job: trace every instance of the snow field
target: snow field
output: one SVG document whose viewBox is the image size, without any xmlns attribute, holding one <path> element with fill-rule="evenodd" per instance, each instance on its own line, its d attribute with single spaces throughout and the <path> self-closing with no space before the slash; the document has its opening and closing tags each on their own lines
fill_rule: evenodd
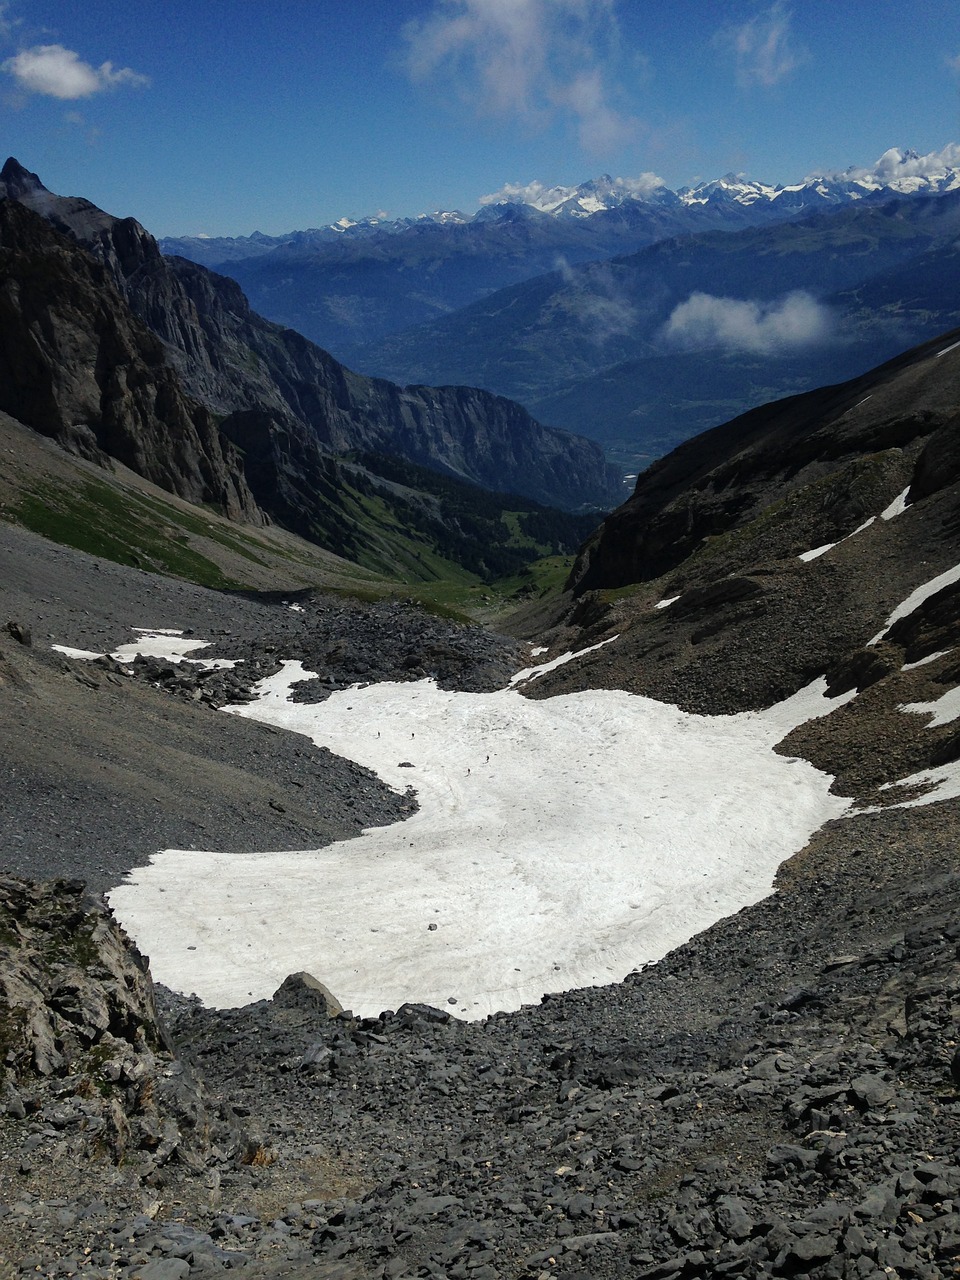
<svg viewBox="0 0 960 1280">
<path fill-rule="evenodd" d="M 289 688 L 309 675 L 299 663 L 286 663 L 281 673 L 258 686 L 259 701 L 232 711 L 300 733 L 375 771 L 398 791 L 414 785 L 421 809 L 408 820 L 317 851 L 237 853 L 167 850 L 109 895 L 119 919 L 147 954 L 158 980 L 221 1007 L 270 996 L 287 974 L 304 968 L 326 983 L 346 1007 L 367 1016 L 409 1001 L 424 1001 L 469 1018 L 538 1001 L 544 992 L 612 982 L 770 891 L 775 870 L 826 821 L 844 814 L 850 802 L 828 794 L 831 779 L 804 762 L 775 755 L 772 748 L 792 726 L 840 704 L 822 697 L 823 681 L 767 712 L 721 717 L 693 716 L 656 701 L 616 691 L 595 691 L 532 701 L 512 688 L 489 694 L 445 693 L 431 681 L 375 684 L 340 692 L 318 705 L 292 703 Z"/>
</svg>

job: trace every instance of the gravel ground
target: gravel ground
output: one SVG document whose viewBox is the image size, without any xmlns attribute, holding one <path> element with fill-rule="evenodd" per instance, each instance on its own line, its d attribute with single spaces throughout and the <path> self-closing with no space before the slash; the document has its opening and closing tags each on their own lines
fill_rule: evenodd
<svg viewBox="0 0 960 1280">
<path fill-rule="evenodd" d="M 960 800 L 833 822 L 780 872 L 778 891 L 617 986 L 566 993 L 474 1025 L 409 1006 L 366 1021 L 330 1011 L 302 986 L 242 1010 L 214 1011 L 161 991 L 159 1009 L 182 1063 L 204 1081 L 202 1099 L 168 1113 L 195 1144 L 164 1147 L 163 1112 L 143 1082 L 145 1049 L 117 1061 L 115 1093 L 103 1058 L 88 1077 L 84 1055 L 121 1033 L 86 987 L 79 998 L 45 937 L 56 914 L 41 894 L 33 911 L 33 946 L 52 987 L 54 1038 L 80 1045 L 73 1064 L 0 1085 L 0 1275 L 184 1280 L 242 1267 L 247 1277 L 592 1280 L 710 1276 L 947 1277 L 960 1269 L 960 877 L 956 857 Z M 81 666 L 46 653 L 41 640 L 100 648 L 128 639 L 130 624 L 190 627 L 264 672 L 283 654 L 323 664 L 313 696 L 352 678 L 413 677 L 435 668 L 449 682 L 490 681 L 519 661 L 516 647 L 395 608 L 377 612 L 308 600 L 303 615 L 275 603 L 231 599 L 77 559 L 14 534 L 4 538 L 3 613 L 33 630 L 34 646 L 0 641 L 5 867 L 22 875 L 85 874 L 101 889 L 160 844 L 202 842 L 204 826 L 266 848 L 276 838 L 396 819 L 403 805 L 355 767 L 209 708 L 229 691 L 144 662 L 128 678 L 108 663 Z M 119 1165 L 94 1141 L 97 1117 L 116 1103 L 128 1109 L 129 1150 Z M 941 643 L 936 627 L 917 619 L 925 644 Z M 169 1065 L 150 1076 L 169 1095 Z M 76 891 L 53 889 L 54 905 Z"/>
</svg>

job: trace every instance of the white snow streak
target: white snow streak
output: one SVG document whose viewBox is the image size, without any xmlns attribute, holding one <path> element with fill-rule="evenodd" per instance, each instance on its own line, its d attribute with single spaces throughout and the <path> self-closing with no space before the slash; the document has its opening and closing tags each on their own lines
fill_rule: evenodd
<svg viewBox="0 0 960 1280">
<path fill-rule="evenodd" d="M 55 644 L 50 647 L 54 650 L 70 658 L 81 660 L 94 660 L 104 656 L 100 653 L 62 645 Z"/>
<path fill-rule="evenodd" d="M 899 710 L 907 713 L 920 714 L 930 713 L 932 717 L 926 727 L 935 728 L 948 724 L 960 717 L 960 688 L 954 688 L 947 691 L 937 699 L 925 702 L 901 704 Z"/>
<path fill-rule="evenodd" d="M 909 484 L 891 503 L 890 505 L 881 512 L 881 519 L 888 521 L 903 513 L 908 509 L 907 498 L 910 488 Z"/>
<path fill-rule="evenodd" d="M 890 809 L 919 807 L 946 800 L 960 797 L 960 760 L 944 764 L 903 778 L 895 782 L 882 784 L 880 789 L 885 791 L 918 786 L 932 786 L 933 789 L 920 796 L 884 806 L 873 806 L 850 810 L 847 816 L 854 817 L 866 814 L 882 813 Z"/>
<path fill-rule="evenodd" d="M 902 665 L 901 670 L 905 672 L 914 670 L 918 668 L 932 663 L 942 657 L 947 656 L 953 649 L 945 649 L 931 654 L 912 663 L 906 663 Z"/>
<path fill-rule="evenodd" d="M 547 673 L 571 662 L 589 653 L 593 652 L 618 639 L 618 634 L 578 651 L 567 652 L 546 663 L 523 669 L 515 674 L 509 682 L 511 689 L 534 680 Z"/>
<path fill-rule="evenodd" d="M 798 558 L 803 561 L 808 562 L 818 558 L 838 545 L 835 541 L 820 546 L 814 549 L 799 554 Z"/>
<path fill-rule="evenodd" d="M 816 547 L 810 552 L 801 552 L 797 558 L 807 562 L 822 556 L 826 556 L 826 552 L 832 552 L 833 548 L 840 547 L 841 543 L 847 543 L 876 522 L 877 516 L 870 516 L 869 520 L 864 520 L 863 524 L 856 526 L 856 529 L 836 543 L 824 543 L 822 547 Z"/>
<path fill-rule="evenodd" d="M 117 647 L 109 656 L 119 662 L 132 662 L 138 655 L 166 660 L 174 664 L 184 661 L 204 669 L 222 669 L 236 666 L 238 660 L 189 658 L 185 655 L 199 649 L 207 647 L 214 642 L 184 638 L 181 630 L 133 628 L 139 635 L 139 639 Z M 86 660 L 96 660 L 105 654 L 53 644 L 52 649 L 72 658 Z"/>
<path fill-rule="evenodd" d="M 912 613 L 926 600 L 948 586 L 960 581 L 960 565 L 956 565 L 918 587 L 903 601 L 892 612 L 880 632 L 867 642 L 868 647 L 877 644 L 889 631 L 896 622 Z"/>
</svg>

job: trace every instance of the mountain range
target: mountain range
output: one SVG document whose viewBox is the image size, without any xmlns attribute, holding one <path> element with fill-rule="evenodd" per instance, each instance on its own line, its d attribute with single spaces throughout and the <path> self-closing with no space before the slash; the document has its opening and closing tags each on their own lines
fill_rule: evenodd
<svg viewBox="0 0 960 1280">
<path fill-rule="evenodd" d="M 434 332 L 444 335 L 444 318 L 500 290 L 549 272 L 636 252 L 661 240 L 716 230 L 764 228 L 824 212 L 880 204 L 898 196 L 941 196 L 960 187 L 956 148 L 947 147 L 941 154 L 919 157 L 912 152 L 888 151 L 872 169 L 853 169 L 778 187 L 733 174 L 674 192 L 651 173 L 640 179 L 598 178 L 577 187 L 508 186 L 487 199 L 474 216 L 450 211 L 414 219 L 344 219 L 330 227 L 291 233 L 286 237 L 167 238 L 160 248 L 217 268 L 240 282 L 258 311 L 314 339 L 354 367 L 404 381 L 419 380 L 418 362 L 428 361 Z M 471 381 L 486 372 L 483 384 L 506 393 L 510 360 L 502 360 L 503 369 L 471 371 Z M 440 328 L 404 339 L 396 336 L 434 321 Z M 585 337 L 595 341 L 594 316 L 584 314 Z M 575 429 L 591 432 L 587 420 Z M 543 381 L 554 374 L 545 366 Z"/>
<path fill-rule="evenodd" d="M 517 399 L 540 419 L 599 440 L 631 471 L 684 439 L 768 398 L 846 378 L 955 323 L 954 221 L 960 177 L 953 148 L 927 158 L 892 149 L 873 167 L 776 187 L 733 175 L 674 193 L 653 177 L 632 182 L 602 178 L 576 188 L 506 187 L 470 218 L 454 214 L 390 223 L 374 220 L 276 238 L 265 253 L 263 239 L 163 242 L 190 256 L 227 255 L 221 268 L 239 280 L 263 312 L 321 341 L 355 367 L 402 382 L 470 383 Z"/>
<path fill-rule="evenodd" d="M 564 269 L 500 291 L 441 320 L 379 343 L 377 361 L 396 376 L 463 380 L 512 394 L 549 421 L 573 424 L 615 450 L 657 453 L 755 403 L 851 375 L 957 323 L 956 244 L 960 221 L 960 192 L 937 196 L 903 197 L 876 205 L 857 204 L 780 225 L 662 240 L 639 253 Z"/>
</svg>

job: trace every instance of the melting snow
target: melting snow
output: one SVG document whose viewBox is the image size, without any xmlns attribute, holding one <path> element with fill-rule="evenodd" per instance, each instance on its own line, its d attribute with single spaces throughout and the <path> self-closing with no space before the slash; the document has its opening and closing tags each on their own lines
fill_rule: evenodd
<svg viewBox="0 0 960 1280">
<path fill-rule="evenodd" d="M 238 660 L 186 658 L 186 655 L 198 649 L 207 647 L 213 642 L 184 638 L 182 630 L 134 628 L 139 636 L 137 640 L 117 647 L 110 655 L 116 661 L 129 662 L 138 656 L 152 657 L 169 661 L 175 664 L 185 661 L 205 669 L 222 669 L 236 666 Z M 54 644 L 51 648 L 71 658 L 93 660 L 105 656 L 101 653 L 71 648 Z"/>
<path fill-rule="evenodd" d="M 912 663 L 905 663 L 900 669 L 905 672 L 911 671 L 928 664 L 932 663 L 940 658 L 945 656 L 952 652 L 952 649 L 945 649 L 931 654 Z"/>
<path fill-rule="evenodd" d="M 672 597 L 663 599 L 656 603 L 655 608 L 658 609 L 663 609 L 670 606 L 680 599 L 679 595 Z"/>
<path fill-rule="evenodd" d="M 901 704 L 899 710 L 910 713 L 919 714 L 930 713 L 932 717 L 926 728 L 934 728 L 950 723 L 960 717 L 960 688 L 954 688 L 947 691 L 937 699 L 925 702 Z"/>
<path fill-rule="evenodd" d="M 797 558 L 806 561 L 811 561 L 819 556 L 826 556 L 826 552 L 832 552 L 833 548 L 837 547 L 859 534 L 870 527 L 877 520 L 877 516 L 870 516 L 868 520 L 864 520 L 863 524 L 856 526 L 856 529 L 836 543 L 824 543 L 822 547 L 816 547 L 810 552 L 801 552 Z"/>
<path fill-rule="evenodd" d="M 158 980 L 221 1007 L 269 996 L 289 972 L 305 968 L 329 985 L 345 1005 L 364 1015 L 408 1001 L 425 1001 L 471 1018 L 539 999 L 543 992 L 621 980 L 633 967 L 658 958 L 690 936 L 769 892 L 776 869 L 826 821 L 844 814 L 849 802 L 828 793 L 831 779 L 809 764 L 774 754 L 773 747 L 791 727 L 840 704 L 825 698 L 822 680 L 768 711 L 721 717 L 698 716 L 622 691 L 593 691 L 531 701 L 514 689 L 477 695 L 440 691 L 432 681 L 374 684 L 334 694 L 318 706 L 290 702 L 290 687 L 310 674 L 297 662 L 287 662 L 282 672 L 258 685 L 259 700 L 233 712 L 301 733 L 373 770 L 399 791 L 414 781 L 421 809 L 406 821 L 316 851 L 237 853 L 167 850 L 109 895 L 118 918 L 148 954 Z"/>
<path fill-rule="evenodd" d="M 97 652 L 85 650 L 68 646 L 54 644 L 51 647 L 54 651 L 59 652 L 70 658 L 81 660 L 94 660 L 104 656 Z"/>
<path fill-rule="evenodd" d="M 839 544 L 832 542 L 799 554 L 798 558 L 806 562 L 811 561 L 821 556 L 832 549 Z"/>
<path fill-rule="evenodd" d="M 559 667 L 597 650 L 619 638 L 615 635 L 582 650 L 568 652 L 544 664 L 523 669 L 515 674 L 509 682 L 511 688 L 527 683 Z"/>
<path fill-rule="evenodd" d="M 877 644 L 889 631 L 894 624 L 901 619 L 908 616 L 927 599 L 946 587 L 960 581 L 960 565 L 957 565 L 916 588 L 909 596 L 896 607 L 887 620 L 880 632 L 867 642 L 868 647 Z"/>
<path fill-rule="evenodd" d="M 906 500 L 908 495 L 910 486 L 908 485 L 893 501 L 890 505 L 881 512 L 881 519 L 888 521 L 903 513 L 907 509 L 908 505 Z"/>
<path fill-rule="evenodd" d="M 847 816 L 881 813 L 893 808 L 918 807 L 960 797 L 960 761 L 955 761 L 913 774 L 891 783 L 882 784 L 880 789 L 885 791 L 931 784 L 933 789 L 920 796 L 883 806 L 871 806 L 860 809 L 851 810 Z"/>
</svg>

